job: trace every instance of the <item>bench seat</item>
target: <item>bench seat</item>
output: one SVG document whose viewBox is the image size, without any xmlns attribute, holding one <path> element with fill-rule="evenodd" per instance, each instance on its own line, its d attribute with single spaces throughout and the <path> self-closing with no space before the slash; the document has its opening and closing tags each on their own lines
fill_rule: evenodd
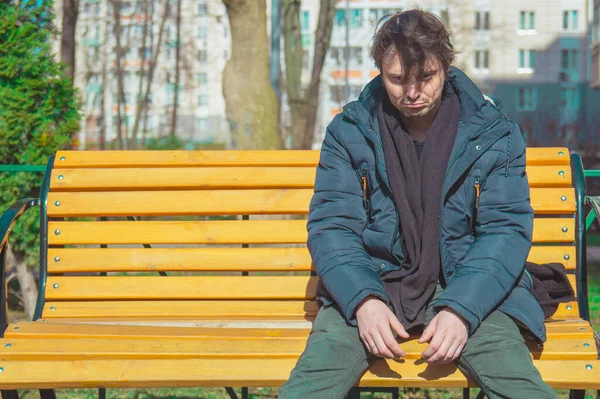
<svg viewBox="0 0 600 399">
<path fill-rule="evenodd" d="M 185 387 L 262 387 L 283 385 L 303 349 L 318 308 L 314 299 L 317 280 L 306 245 L 306 215 L 313 188 L 318 151 L 241 151 L 187 152 L 183 151 L 79 152 L 62 151 L 49 161 L 41 197 L 26 204 L 41 204 L 41 247 L 40 292 L 35 320 L 7 325 L 0 340 L 0 389 L 3 395 L 13 389 Z M 582 227 L 582 187 L 577 176 L 582 173 L 580 162 L 572 167 L 567 148 L 537 148 L 527 150 L 527 167 L 535 216 L 533 242 L 529 260 L 537 263 L 562 262 L 578 299 L 562 304 L 547 323 L 548 341 L 541 347 L 533 338 L 525 337 L 535 364 L 551 387 L 578 390 L 600 388 L 600 360 L 589 316 Z M 357 384 L 364 387 L 393 387 L 463 388 L 476 386 L 452 365 L 428 365 L 419 358 L 426 345 L 413 338 L 399 343 L 408 354 L 402 361 L 378 360 Z M 14 221 L 4 227 L 3 250 Z M 13 210 L 15 221 L 20 211 Z"/>
</svg>

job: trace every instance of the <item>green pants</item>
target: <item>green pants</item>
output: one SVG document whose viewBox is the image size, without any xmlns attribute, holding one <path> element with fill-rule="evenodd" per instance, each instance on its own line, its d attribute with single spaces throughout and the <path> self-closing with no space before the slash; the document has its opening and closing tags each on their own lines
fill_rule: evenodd
<svg viewBox="0 0 600 399">
<path fill-rule="evenodd" d="M 342 399 L 376 358 L 365 348 L 360 339 L 357 328 L 348 324 L 335 306 L 320 309 L 307 342 L 306 349 L 299 359 L 288 380 L 281 389 L 279 399 Z M 510 317 L 499 311 L 494 311 L 481 324 L 474 334 L 468 340 L 460 357 L 456 361 L 458 368 L 475 381 L 490 399 L 503 398 L 518 399 L 538 399 L 557 398 L 555 391 L 542 380 L 538 371 L 533 364 L 529 350 L 517 325 Z M 434 316 L 431 308 L 427 312 L 429 321 Z"/>
</svg>

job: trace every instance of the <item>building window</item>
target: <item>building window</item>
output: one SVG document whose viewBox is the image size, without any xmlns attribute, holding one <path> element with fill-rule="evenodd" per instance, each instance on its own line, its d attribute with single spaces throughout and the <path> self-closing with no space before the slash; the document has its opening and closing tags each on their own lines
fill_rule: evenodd
<svg viewBox="0 0 600 399">
<path fill-rule="evenodd" d="M 227 26 L 224 26 L 224 38 L 227 39 L 229 34 L 229 30 Z"/>
<path fill-rule="evenodd" d="M 563 12 L 563 30 L 566 31 L 577 31 L 578 29 L 578 11 L 576 10 L 569 10 Z"/>
<path fill-rule="evenodd" d="M 490 13 L 486 11 L 487 12 L 481 12 L 479 11 L 475 13 L 475 30 L 489 30 L 490 28 Z"/>
<path fill-rule="evenodd" d="M 371 24 L 377 23 L 376 22 L 380 19 L 386 17 L 385 21 L 386 20 L 393 15 L 396 11 L 396 10 L 385 8 L 381 9 L 370 9 L 369 12 L 369 20 Z"/>
<path fill-rule="evenodd" d="M 475 58 L 474 63 L 475 69 L 482 70 L 489 70 L 489 50 L 479 50 L 475 51 Z"/>
<path fill-rule="evenodd" d="M 198 73 L 197 76 L 197 84 L 201 86 L 203 86 L 207 84 L 207 73 Z"/>
<path fill-rule="evenodd" d="M 533 11 L 521 11 L 520 13 L 519 28 L 521 31 L 532 31 L 536 29 L 535 24 L 535 12 Z"/>
<path fill-rule="evenodd" d="M 201 63 L 206 63 L 207 61 L 207 50 L 203 49 L 198 51 L 198 61 Z"/>
<path fill-rule="evenodd" d="M 350 26 L 353 28 L 358 28 L 361 26 L 362 22 L 363 14 L 363 10 L 361 9 L 352 9 L 351 12 L 351 17 Z"/>
<path fill-rule="evenodd" d="M 447 28 L 448 27 L 450 26 L 449 16 L 449 13 L 447 9 L 441 10 L 439 17 Z M 484 24 L 488 24 L 486 30 L 489 30 L 489 13 L 486 12 L 487 16 L 485 17 L 484 18 Z"/>
<path fill-rule="evenodd" d="M 519 50 L 519 69 L 527 70 L 527 72 L 532 72 L 536 67 L 536 50 Z"/>
<path fill-rule="evenodd" d="M 196 118 L 196 129 L 200 131 L 207 131 L 208 127 L 208 119 L 206 118 Z"/>
<path fill-rule="evenodd" d="M 201 107 L 207 107 L 208 105 L 208 95 L 206 94 L 199 94 L 198 97 L 198 106 Z"/>
<path fill-rule="evenodd" d="M 342 10 L 338 9 L 337 11 L 336 9 L 335 20 L 335 25 L 340 27 L 345 25 L 345 19 L 346 15 L 345 10 Z"/>
<path fill-rule="evenodd" d="M 561 49 L 561 70 L 577 70 L 578 66 L 577 67 L 578 61 L 577 63 L 578 57 L 578 49 Z"/>
<path fill-rule="evenodd" d="M 206 40 L 207 38 L 207 28 L 204 26 L 199 26 L 198 29 L 198 39 L 201 40 Z"/>
<path fill-rule="evenodd" d="M 202 16 L 206 16 L 208 13 L 207 4 L 201 3 L 198 6 L 198 15 L 202 17 Z"/>
<path fill-rule="evenodd" d="M 228 49 L 224 49 L 224 60 L 228 60 L 229 58 L 229 54 Z"/>
<path fill-rule="evenodd" d="M 574 110 L 579 109 L 580 103 L 580 95 L 578 87 L 561 87 L 561 107 L 567 109 Z"/>
<path fill-rule="evenodd" d="M 306 32 L 310 30 L 310 26 L 309 11 L 302 11 L 301 16 L 301 30 L 302 32 Z"/>
<path fill-rule="evenodd" d="M 537 90 L 534 88 L 519 88 L 517 91 L 517 110 L 522 111 L 533 111 L 536 109 L 537 101 Z"/>
</svg>

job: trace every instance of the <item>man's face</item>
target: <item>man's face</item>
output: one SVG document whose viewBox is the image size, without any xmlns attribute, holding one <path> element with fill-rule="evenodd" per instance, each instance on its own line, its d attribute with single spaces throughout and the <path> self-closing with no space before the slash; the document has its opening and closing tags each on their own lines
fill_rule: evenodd
<svg viewBox="0 0 600 399">
<path fill-rule="evenodd" d="M 440 104 L 446 73 L 443 69 L 440 62 L 436 60 L 430 60 L 425 63 L 425 69 L 422 80 L 418 81 L 416 77 L 416 71 L 406 71 L 403 67 L 403 63 L 400 54 L 396 54 L 394 57 L 384 62 L 382 66 L 382 75 L 383 81 L 392 103 L 406 118 L 417 118 L 422 117 L 428 114 Z M 405 76 L 408 72 L 410 76 Z"/>
</svg>

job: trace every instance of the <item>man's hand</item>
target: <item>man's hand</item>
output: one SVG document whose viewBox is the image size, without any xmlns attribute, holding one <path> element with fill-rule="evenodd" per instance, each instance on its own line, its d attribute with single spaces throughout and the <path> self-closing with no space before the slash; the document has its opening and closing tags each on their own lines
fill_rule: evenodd
<svg viewBox="0 0 600 399">
<path fill-rule="evenodd" d="M 390 310 L 384 302 L 377 298 L 373 297 L 368 297 L 358 307 L 356 313 L 360 338 L 372 354 L 377 356 L 391 359 L 405 356 L 405 352 L 401 349 L 392 332 L 392 328 L 401 338 L 408 338 L 409 336 L 396 317 Z"/>
<path fill-rule="evenodd" d="M 422 358 L 428 363 L 437 364 L 443 364 L 451 362 L 458 358 L 462 351 L 467 341 L 468 336 L 467 323 L 463 318 L 451 309 L 446 307 L 439 312 L 432 320 L 417 342 L 422 343 L 430 341 L 430 344 L 422 354 Z"/>
</svg>

